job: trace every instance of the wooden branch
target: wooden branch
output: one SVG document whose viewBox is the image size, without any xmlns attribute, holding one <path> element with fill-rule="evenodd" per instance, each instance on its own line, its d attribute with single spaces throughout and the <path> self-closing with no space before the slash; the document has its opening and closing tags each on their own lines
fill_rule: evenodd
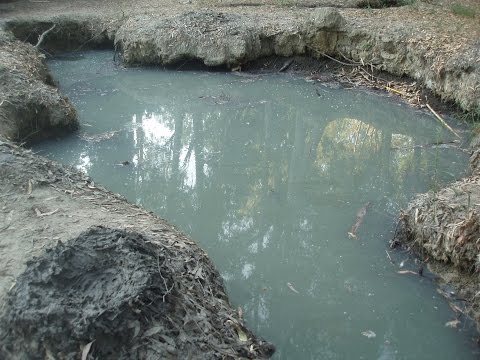
<svg viewBox="0 0 480 360">
<path fill-rule="evenodd" d="M 358 64 L 354 63 L 346 63 L 342 61 L 336 59 L 322 52 L 320 52 L 321 55 L 342 65 L 349 66 L 358 66 Z"/>
<path fill-rule="evenodd" d="M 432 113 L 441 123 L 444 126 L 450 131 L 457 137 L 461 140 L 461 136 L 456 132 L 444 121 L 440 115 L 433 110 L 431 106 L 427 103 L 426 106 Z"/>
<path fill-rule="evenodd" d="M 56 27 L 56 24 L 53 24 L 53 26 L 47 30 L 42 33 L 39 37 L 37 44 L 36 43 L 35 48 L 39 48 L 39 47 L 43 41 L 46 35 Z"/>
<path fill-rule="evenodd" d="M 388 251 L 385 249 L 386 255 L 387 253 L 388 258 L 392 265 L 394 265 L 394 263 Z"/>
<path fill-rule="evenodd" d="M 293 62 L 293 59 L 290 59 L 286 61 L 283 65 L 278 71 L 278 72 L 282 72 L 288 69 Z"/>
</svg>

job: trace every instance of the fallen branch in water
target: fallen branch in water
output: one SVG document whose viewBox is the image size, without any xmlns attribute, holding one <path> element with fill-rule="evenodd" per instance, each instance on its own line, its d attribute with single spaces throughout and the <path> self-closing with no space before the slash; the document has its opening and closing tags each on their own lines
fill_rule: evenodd
<svg viewBox="0 0 480 360">
<path fill-rule="evenodd" d="M 39 47 L 43 41 L 46 35 L 53 30 L 56 26 L 56 24 L 53 24 L 52 27 L 42 33 L 39 37 L 37 44 L 36 43 L 35 48 L 39 48 Z"/>
<path fill-rule="evenodd" d="M 454 141 L 438 142 L 423 144 L 419 144 L 411 146 L 393 146 L 389 149 L 394 150 L 408 150 L 422 148 L 420 149 L 431 148 L 444 147 L 453 148 L 466 153 L 470 153 L 470 150 L 462 148 L 458 145 L 459 141 L 460 140 L 452 140 Z"/>
<path fill-rule="evenodd" d="M 419 275 L 419 274 L 413 271 L 409 270 L 404 270 L 400 271 L 397 271 L 398 274 L 408 274 Z"/>
<path fill-rule="evenodd" d="M 288 69 L 293 62 L 293 59 L 290 59 L 286 61 L 283 65 L 278 71 L 278 72 L 282 72 Z"/>
<path fill-rule="evenodd" d="M 435 112 L 431 106 L 427 103 L 426 106 L 432 113 L 441 123 L 443 125 L 457 137 L 461 139 L 460 135 L 451 128 L 443 119 L 439 114 Z"/>
</svg>

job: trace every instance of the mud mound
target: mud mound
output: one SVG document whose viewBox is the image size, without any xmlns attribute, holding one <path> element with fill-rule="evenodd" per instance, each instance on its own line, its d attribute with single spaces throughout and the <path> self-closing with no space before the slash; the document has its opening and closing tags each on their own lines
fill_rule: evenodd
<svg viewBox="0 0 480 360">
<path fill-rule="evenodd" d="M 392 244 L 399 242 L 405 243 L 414 250 L 427 262 L 431 271 L 440 276 L 441 281 L 454 287 L 460 299 L 465 302 L 464 307 L 454 307 L 455 312 L 460 312 L 474 319 L 477 324 L 477 329 L 480 333 L 480 241 L 479 237 L 480 227 L 480 176 L 473 175 L 454 183 L 438 191 L 418 195 L 401 214 L 399 231 Z"/>
<path fill-rule="evenodd" d="M 480 229 L 480 176 L 471 176 L 455 183 L 437 192 L 431 192 L 419 195 L 410 203 L 408 208 L 401 216 L 402 231 L 399 238 L 403 242 L 409 243 L 418 249 L 423 254 L 445 263 L 450 263 L 461 270 L 471 273 L 480 266 L 480 247 L 478 236 Z"/>
<path fill-rule="evenodd" d="M 11 140 L 20 142 L 29 141 L 72 131 L 78 128 L 78 123 L 75 109 L 66 97 L 62 96 L 54 86 L 49 74 L 44 56 L 37 51 L 33 46 L 16 41 L 0 44 L 0 133 Z"/>
<path fill-rule="evenodd" d="M 59 243 L 40 257 L 29 262 L 26 270 L 18 279 L 8 298 L 8 303 L 0 321 L 0 335 L 1 340 L 0 359 L 43 359 L 48 358 L 79 359 L 82 352 L 88 353 L 88 359 L 219 358 L 258 358 L 272 355 L 274 346 L 256 339 L 242 324 L 229 305 L 219 275 L 205 256 L 199 258 L 194 248 L 169 248 L 152 239 L 147 239 L 138 233 L 95 226 L 66 244 Z"/>
</svg>

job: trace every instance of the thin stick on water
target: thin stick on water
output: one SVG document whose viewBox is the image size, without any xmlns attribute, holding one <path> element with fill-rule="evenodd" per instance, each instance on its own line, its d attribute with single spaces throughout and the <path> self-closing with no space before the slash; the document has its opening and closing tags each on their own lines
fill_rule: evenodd
<svg viewBox="0 0 480 360">
<path fill-rule="evenodd" d="M 450 131 L 457 137 L 461 139 L 460 135 L 444 121 L 442 117 L 427 103 L 426 105 L 427 107 L 432 113 L 441 123 L 444 126 Z"/>
<path fill-rule="evenodd" d="M 393 262 L 391 257 L 388 251 L 386 250 L 385 249 L 386 255 L 387 253 L 388 258 L 392 265 L 394 265 L 394 262 Z"/>
</svg>

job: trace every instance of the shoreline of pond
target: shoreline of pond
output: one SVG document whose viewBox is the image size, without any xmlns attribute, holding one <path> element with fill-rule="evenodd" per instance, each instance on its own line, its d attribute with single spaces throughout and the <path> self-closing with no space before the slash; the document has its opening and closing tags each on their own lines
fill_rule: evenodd
<svg viewBox="0 0 480 360">
<path fill-rule="evenodd" d="M 459 54 L 436 74 L 429 69 L 440 59 L 421 60 L 431 49 L 416 48 L 401 38 L 392 38 L 392 33 L 367 34 L 355 28 L 345 10 L 326 9 L 318 8 L 297 28 L 289 29 L 297 17 L 276 22 L 267 16 L 259 26 L 252 14 L 237 16 L 230 11 L 179 12 L 165 16 L 153 24 L 160 29 L 169 28 L 176 42 L 180 39 L 194 47 L 185 52 L 163 54 L 162 49 L 169 44 L 167 38 L 159 45 L 151 42 L 158 33 L 145 27 L 135 34 L 135 26 L 152 19 L 144 14 L 127 18 L 108 17 L 99 19 L 90 15 L 77 19 L 68 16 L 34 17 L 27 21 L 18 19 L 3 22 L 3 29 L 0 33 L 1 85 L 5 95 L 0 102 L 0 132 L 5 139 L 2 143 L 4 154 L 16 153 L 32 162 L 45 163 L 45 159 L 36 158 L 10 141 L 21 143 L 64 134 L 75 130 L 79 127 L 74 108 L 57 90 L 49 74 L 44 55 L 34 46 L 16 39 L 34 39 L 55 24 L 58 31 L 45 36 L 42 46 L 47 51 L 74 49 L 80 46 L 91 48 L 115 47 L 122 50 L 124 60 L 130 64 L 185 63 L 184 57 L 200 60 L 209 65 L 221 66 L 238 70 L 290 71 L 304 74 L 314 81 L 336 81 L 342 84 L 372 88 L 398 95 L 416 106 L 429 105 L 445 111 L 456 107 L 433 96 L 432 89 L 445 100 L 455 100 L 473 116 L 480 110 L 480 97 L 476 97 L 480 81 L 479 66 L 475 61 L 474 47 L 463 49 L 464 54 L 471 54 L 458 64 Z M 459 310 L 480 323 L 479 279 L 477 270 L 478 252 L 475 235 L 480 204 L 478 173 L 479 145 L 473 142 L 471 163 L 473 175 L 439 191 L 418 196 L 401 216 L 404 231 L 400 232 L 399 241 L 405 242 L 420 254 L 428 254 L 436 260 L 431 268 L 457 289 L 458 297 L 466 298 L 468 306 Z M 91 180 L 83 180 L 76 185 L 51 193 L 45 187 L 53 183 L 43 179 L 50 177 L 49 169 L 44 166 L 41 171 L 29 172 L 27 168 L 1 177 L 2 189 L 7 196 L 2 199 L 7 209 L 13 209 L 19 197 L 34 198 L 38 202 L 60 195 L 62 202 L 73 204 L 80 201 L 74 196 L 77 187 L 90 192 Z M 68 221 L 60 226 L 65 219 L 47 215 L 53 208 L 39 209 L 41 216 L 32 211 L 22 210 L 19 217 L 4 225 L 20 239 L 27 235 L 14 229 L 12 221 L 22 222 L 35 220 L 28 234 L 40 233 L 44 225 L 40 220 L 49 219 L 51 226 L 58 227 L 58 235 L 45 242 L 41 249 L 22 249 L 26 258 L 40 254 L 43 247 L 52 247 L 59 239 L 66 241 L 97 223 L 80 219 L 74 224 Z M 186 33 L 174 34 L 186 24 L 199 28 L 202 35 L 211 31 L 201 25 L 206 18 L 209 25 L 216 24 L 219 37 L 230 31 L 232 37 L 221 43 L 222 48 L 230 48 L 218 59 L 219 50 L 214 41 L 206 48 L 194 48 L 198 38 L 185 38 Z M 60 179 L 73 173 L 71 169 L 55 164 Z M 100 214 L 102 205 L 88 199 L 91 212 Z M 25 267 L 22 260 L 10 276 L 15 279 Z M 399 78 L 400 74 L 418 75 L 417 83 L 412 85 L 412 80 Z M 5 158 L 0 165 L 15 169 L 15 160 Z M 437 212 L 438 208 L 447 209 L 449 216 L 439 220 Z M 138 211 L 133 205 L 126 205 L 127 213 Z M 403 69 L 406 58 L 412 58 L 407 70 Z M 121 227 L 134 226 L 113 220 Z M 452 232 L 453 224 L 461 224 L 456 231 Z M 381 62 L 370 68 L 374 60 Z M 233 336 L 239 333 L 234 325 Z M 74 231 L 67 230 L 68 224 L 73 227 Z M 326 60 L 324 55 L 336 58 Z M 110 216 L 106 215 L 103 220 L 109 221 Z M 105 191 L 109 200 L 112 195 Z M 3 289 L 11 287 L 4 284 Z"/>
</svg>

